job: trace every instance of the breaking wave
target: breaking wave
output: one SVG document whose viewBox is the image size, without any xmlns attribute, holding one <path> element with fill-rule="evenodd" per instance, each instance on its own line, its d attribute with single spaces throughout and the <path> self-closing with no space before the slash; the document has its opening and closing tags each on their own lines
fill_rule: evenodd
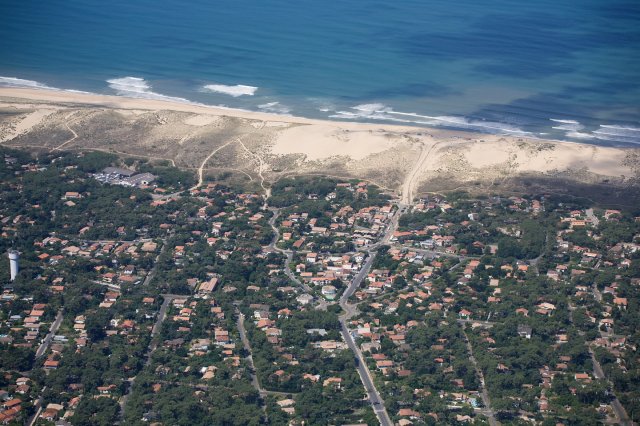
<svg viewBox="0 0 640 426">
<path fill-rule="evenodd" d="M 640 128 L 628 126 L 608 125 L 600 125 L 600 128 L 592 132 L 592 135 L 600 140 L 625 142 L 635 144 L 640 144 Z"/>
<path fill-rule="evenodd" d="M 79 91 L 81 90 L 63 89 L 52 87 L 47 85 L 33 80 L 23 79 L 18 78 L 14 77 L 8 77 L 0 76 L 0 87 L 30 88 L 69 92 L 72 93 L 84 93 L 86 94 L 91 92 Z"/>
<path fill-rule="evenodd" d="M 570 120 L 550 119 L 550 120 L 560 124 L 552 128 L 564 131 L 566 137 L 576 139 L 597 139 L 612 142 L 622 142 L 636 144 L 640 144 L 640 129 L 628 126 L 608 125 L 599 125 L 598 129 L 591 131 L 585 130 L 585 126 L 579 122 L 574 120 Z"/>
<path fill-rule="evenodd" d="M 640 145 L 640 128 L 632 125 L 594 124 L 584 124 L 577 120 L 561 118 L 549 118 L 546 126 L 536 129 L 536 134 L 525 130 L 511 123 L 452 115 L 431 116 L 410 112 L 396 111 L 391 107 L 382 103 L 365 103 L 340 109 L 330 98 L 307 98 L 313 109 L 322 113 L 324 117 L 365 122 L 382 121 L 393 123 L 434 127 L 444 127 L 488 133 L 521 136 L 532 136 L 553 137 L 554 133 L 543 133 L 551 128 L 563 133 L 565 139 L 602 141 L 608 144 L 616 143 Z M 186 98 L 164 95 L 155 91 L 149 81 L 139 77 L 127 76 L 107 80 L 109 88 L 120 96 L 135 98 L 177 102 L 205 106 L 201 103 L 191 101 Z M 92 92 L 57 88 L 38 81 L 14 77 L 0 76 L 0 87 L 11 87 L 88 94 Z M 259 88 L 254 86 L 240 85 L 207 84 L 193 90 L 225 94 L 232 97 L 255 96 Z M 293 111 L 290 107 L 267 97 L 257 96 L 258 100 L 251 109 L 275 114 L 288 115 Z M 218 108 L 229 108 L 219 104 Z"/>
<path fill-rule="evenodd" d="M 587 133 L 575 131 L 569 131 L 564 135 L 570 138 L 585 139 L 593 139 L 594 135 Z"/>
<path fill-rule="evenodd" d="M 229 86 L 231 85 L 213 84 L 203 85 L 202 90 L 205 91 L 225 94 L 233 97 L 246 96 L 253 96 L 258 89 L 258 87 L 245 85 L 237 85 Z"/>
<path fill-rule="evenodd" d="M 280 102 L 271 102 L 259 105 L 258 104 L 258 108 L 263 111 L 276 114 L 281 114 L 285 115 L 290 113 L 291 109 L 288 107 L 279 103 Z"/>
<path fill-rule="evenodd" d="M 144 79 L 137 77 L 128 77 L 118 78 L 107 80 L 109 87 L 116 91 L 117 95 L 143 99 L 162 100 L 186 103 L 194 103 L 186 99 L 159 94 L 151 90 L 151 86 Z"/>
<path fill-rule="evenodd" d="M 395 122 L 426 125 L 436 127 L 440 126 L 458 128 L 492 133 L 520 135 L 530 135 L 531 133 L 523 130 L 511 124 L 491 121 L 479 120 L 474 120 L 461 116 L 430 116 L 413 113 L 394 111 L 392 108 L 380 103 L 373 103 L 369 104 L 363 104 L 351 107 L 349 111 L 338 111 L 330 117 L 334 118 L 358 120 L 356 119 L 382 120 Z"/>
<path fill-rule="evenodd" d="M 0 85 L 8 87 L 36 88 L 42 89 L 46 89 L 59 90 L 52 87 L 46 85 L 42 83 L 36 81 L 23 79 L 12 77 L 6 77 L 0 76 Z"/>
<path fill-rule="evenodd" d="M 569 132 L 577 132 L 585 128 L 580 122 L 573 120 L 554 119 L 550 119 L 550 121 L 554 122 L 559 124 L 552 127 L 554 129 L 559 130 L 563 130 Z"/>
</svg>

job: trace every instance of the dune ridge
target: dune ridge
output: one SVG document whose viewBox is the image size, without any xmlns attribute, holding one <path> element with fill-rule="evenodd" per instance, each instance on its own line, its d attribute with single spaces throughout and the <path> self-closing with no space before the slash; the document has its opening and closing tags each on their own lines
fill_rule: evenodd
<svg viewBox="0 0 640 426">
<path fill-rule="evenodd" d="M 226 172 L 249 184 L 270 183 L 284 176 L 303 174 L 319 174 L 366 179 L 394 192 L 407 203 L 422 193 L 451 190 L 454 182 L 460 188 L 487 190 L 519 179 L 558 178 L 582 184 L 613 185 L 637 193 L 640 174 L 640 148 L 616 148 L 569 142 L 541 140 L 524 137 L 480 134 L 470 132 L 376 124 L 319 120 L 161 100 L 65 92 L 42 89 L 0 88 L 0 143 L 4 146 L 28 149 L 57 150 L 97 150 L 156 160 L 167 160 L 179 167 L 201 172 L 204 177 Z"/>
</svg>

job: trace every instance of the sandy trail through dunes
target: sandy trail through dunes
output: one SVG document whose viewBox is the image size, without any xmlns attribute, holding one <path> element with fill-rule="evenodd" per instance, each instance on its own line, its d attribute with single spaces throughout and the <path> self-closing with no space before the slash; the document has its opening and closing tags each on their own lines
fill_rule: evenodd
<svg viewBox="0 0 640 426">
<path fill-rule="evenodd" d="M 284 176 L 307 174 L 337 175 L 368 180 L 395 191 L 407 205 L 417 196 L 421 183 L 438 179 L 458 182 L 462 185 L 485 181 L 486 186 L 525 174 L 547 177 L 561 176 L 587 183 L 612 181 L 636 187 L 640 181 L 640 148 L 614 148 L 576 143 L 491 135 L 466 132 L 379 124 L 327 121 L 173 102 L 31 89 L 0 88 L 0 106 L 6 113 L 1 134 L 4 146 L 51 149 L 97 150 L 153 159 L 163 158 L 182 168 L 197 168 L 198 186 L 204 184 L 204 170 L 232 170 L 247 176 L 257 176 L 265 192 L 271 183 Z M 75 115 L 49 115 L 61 109 L 81 111 L 82 120 L 74 121 Z M 246 152 L 250 158 L 221 150 L 237 141 L 241 152 Z M 215 166 L 206 167 L 214 156 L 220 156 Z M 163 118 L 159 121 L 149 120 L 149 112 Z M 64 127 L 74 136 L 59 132 Z"/>
</svg>

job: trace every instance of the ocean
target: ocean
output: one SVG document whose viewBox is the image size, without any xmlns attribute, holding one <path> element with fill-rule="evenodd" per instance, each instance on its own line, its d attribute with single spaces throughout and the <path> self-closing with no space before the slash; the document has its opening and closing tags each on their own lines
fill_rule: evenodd
<svg viewBox="0 0 640 426">
<path fill-rule="evenodd" d="M 165 99 L 324 119 L 434 126 L 483 132 L 626 146 L 640 145 L 640 0 L 465 0 L 455 1 L 413 0 L 290 1 L 276 0 L 193 1 L 161 0 L 112 1 L 82 0 L 5 0 L 0 3 L 0 85 L 52 88 L 144 98 Z"/>
</svg>

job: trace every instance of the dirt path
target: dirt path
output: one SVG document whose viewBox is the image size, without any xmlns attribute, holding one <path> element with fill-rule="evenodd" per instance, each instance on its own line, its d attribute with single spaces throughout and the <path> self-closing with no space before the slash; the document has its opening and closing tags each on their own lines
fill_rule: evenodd
<svg viewBox="0 0 640 426">
<path fill-rule="evenodd" d="M 258 169 L 257 171 L 260 178 L 260 183 L 261 187 L 265 192 L 265 203 L 269 197 L 271 192 L 270 188 L 266 188 L 264 184 L 265 179 L 262 172 L 266 169 L 266 165 L 263 159 L 257 154 L 250 151 L 244 144 L 241 140 L 238 140 L 243 149 L 258 162 Z"/>
<path fill-rule="evenodd" d="M 198 183 L 191 188 L 190 187 L 190 191 L 198 188 L 203 185 L 203 171 L 206 164 L 216 153 L 231 144 L 235 142 L 240 138 L 236 138 L 213 150 L 204 160 L 201 164 L 197 171 L 198 175 Z"/>
<path fill-rule="evenodd" d="M 402 203 L 409 206 L 413 201 L 415 192 L 417 185 L 417 180 L 425 162 L 431 152 L 438 142 L 434 142 L 429 147 L 424 141 L 423 143 L 420 155 L 418 159 L 404 181 L 402 188 Z"/>
<path fill-rule="evenodd" d="M 65 125 L 68 130 L 73 134 L 73 137 L 69 139 L 60 145 L 51 149 L 50 151 L 52 152 L 58 150 L 59 150 L 66 145 L 74 141 L 78 136 L 78 134 L 70 127 L 68 122 L 65 122 Z"/>
<path fill-rule="evenodd" d="M 264 185 L 264 178 L 262 175 L 263 168 L 265 167 L 264 162 L 261 157 L 247 149 L 242 141 L 242 137 L 246 137 L 251 135 L 255 133 L 263 128 L 266 122 L 262 122 L 260 126 L 255 129 L 255 130 L 241 136 L 239 136 L 212 151 L 204 160 L 198 169 L 198 183 L 189 190 L 193 190 L 199 188 L 203 183 L 203 172 L 205 168 L 206 163 L 219 151 L 229 145 L 235 142 L 239 143 L 243 148 L 248 153 L 259 161 L 259 175 L 261 179 L 261 186 L 265 191 L 267 198 L 270 194 L 270 190 L 267 190 Z"/>
</svg>

